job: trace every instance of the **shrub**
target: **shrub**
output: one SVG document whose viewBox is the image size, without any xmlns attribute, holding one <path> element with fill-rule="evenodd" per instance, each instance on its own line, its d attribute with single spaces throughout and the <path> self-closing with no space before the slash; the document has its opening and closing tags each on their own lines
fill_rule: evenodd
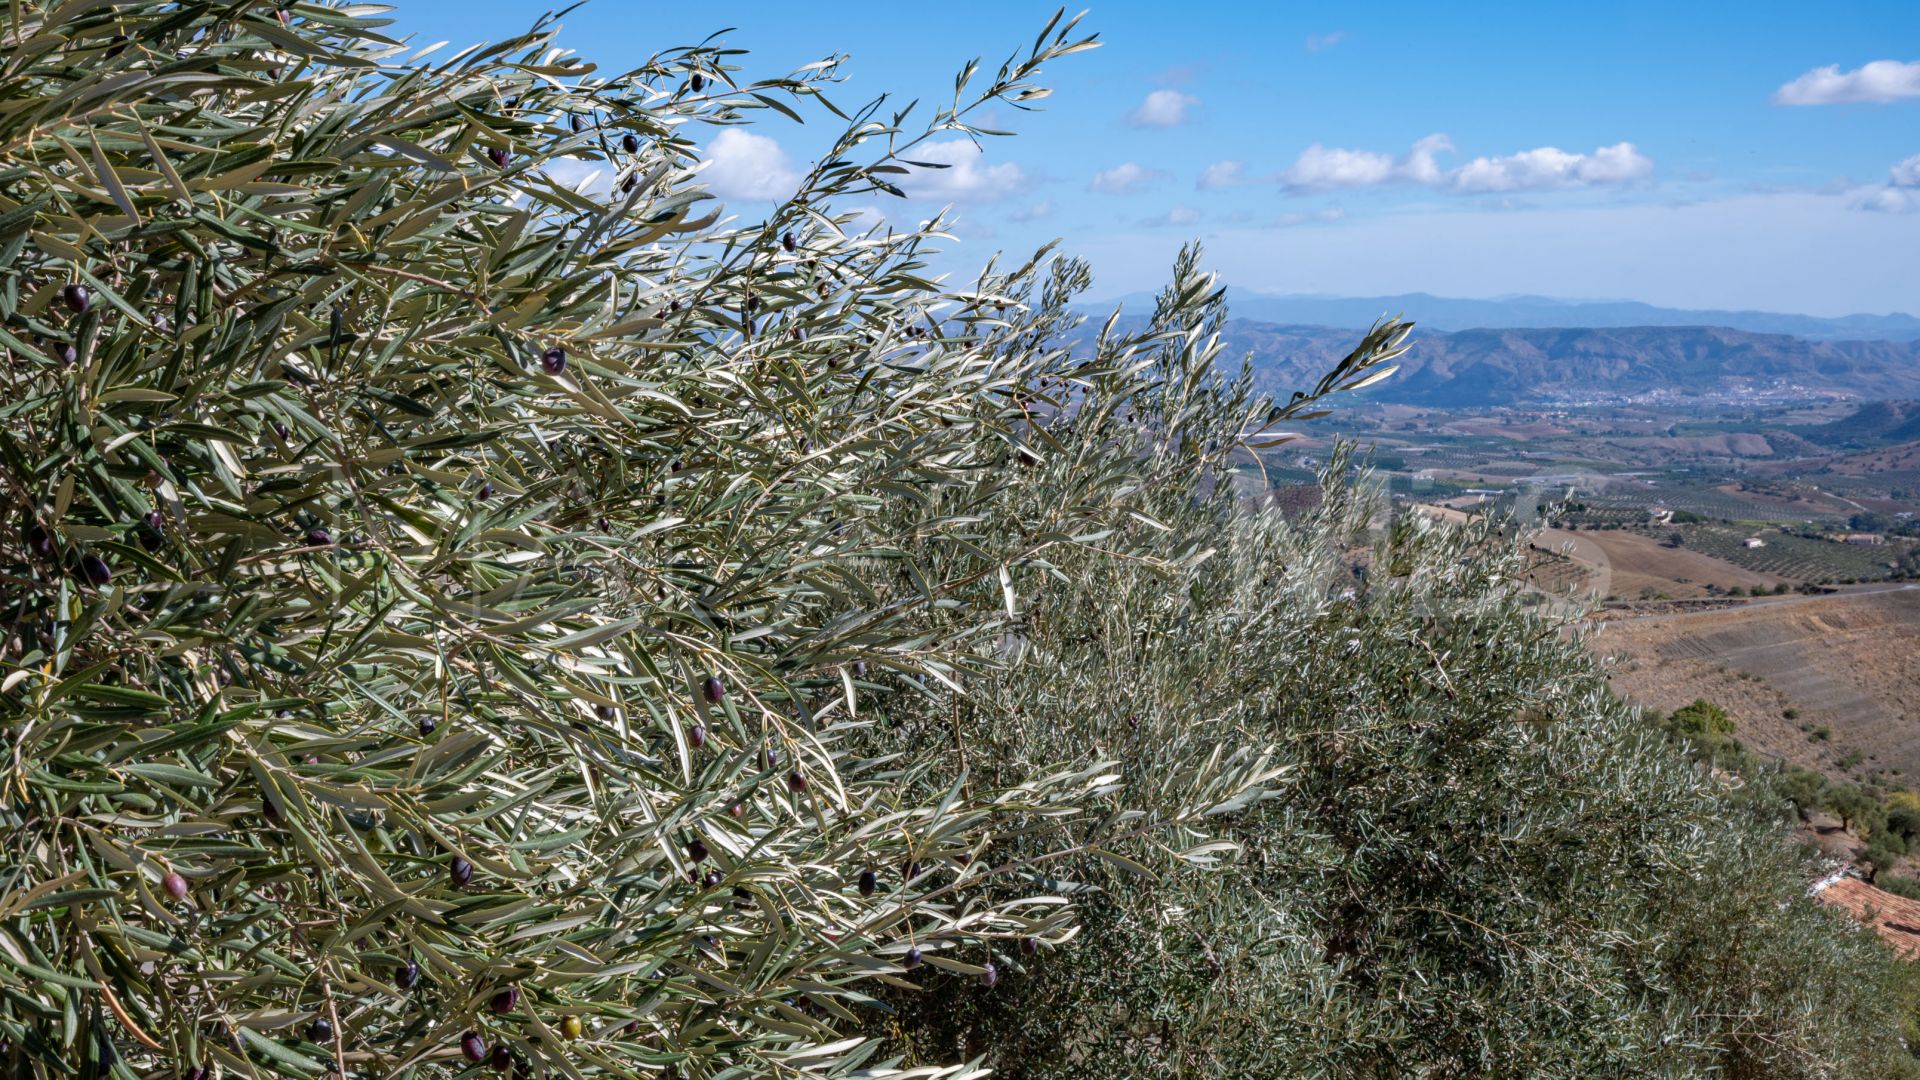
<svg viewBox="0 0 1920 1080">
<path fill-rule="evenodd" d="M 1678 733 L 1694 736 L 1731 734 L 1734 729 L 1734 723 L 1723 708 L 1704 699 L 1697 699 L 1691 703 L 1678 709 L 1668 719 L 1667 724 Z"/>
</svg>

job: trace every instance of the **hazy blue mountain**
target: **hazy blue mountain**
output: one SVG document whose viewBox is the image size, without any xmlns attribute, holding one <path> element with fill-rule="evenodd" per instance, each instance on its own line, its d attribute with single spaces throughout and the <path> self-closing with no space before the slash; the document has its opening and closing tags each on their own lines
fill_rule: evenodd
<svg viewBox="0 0 1920 1080">
<path fill-rule="evenodd" d="M 1627 327 L 1623 328 L 1514 328 L 1450 333 L 1419 327 L 1398 373 L 1365 393 L 1374 400 L 1447 407 L 1470 407 L 1532 403 L 1577 403 L 1661 394 L 1667 398 L 1730 401 L 1787 401 L 1835 395 L 1870 401 L 1920 397 L 1920 342 L 1868 341 L 1819 341 L 1719 327 Z M 1306 386 L 1354 346 L 1358 336 L 1352 329 L 1274 324 L 1239 318 L 1225 332 L 1226 359 L 1250 355 L 1262 388 L 1282 394 Z"/>
<path fill-rule="evenodd" d="M 1353 298 L 1306 295 L 1277 295 L 1230 289 L 1228 300 L 1233 317 L 1277 324 L 1364 328 L 1383 315 L 1403 315 L 1427 329 L 1453 331 L 1483 328 L 1586 328 L 1715 326 L 1768 334 L 1786 334 L 1813 340 L 1920 340 L 1920 319 L 1907 314 L 1858 314 L 1832 318 L 1772 312 L 1669 309 L 1639 302 L 1569 300 L 1535 296 L 1516 296 L 1487 299 L 1452 299 L 1417 293 L 1392 296 Z M 1150 311 L 1153 296 L 1141 294 L 1121 298 L 1130 312 Z"/>
</svg>

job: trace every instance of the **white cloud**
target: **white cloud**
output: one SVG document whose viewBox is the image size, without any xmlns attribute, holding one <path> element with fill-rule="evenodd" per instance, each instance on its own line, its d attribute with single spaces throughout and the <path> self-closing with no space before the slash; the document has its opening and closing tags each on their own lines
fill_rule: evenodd
<svg viewBox="0 0 1920 1080">
<path fill-rule="evenodd" d="M 1145 220 L 1142 224 L 1150 226 L 1188 226 L 1198 223 L 1202 216 L 1198 210 L 1184 206 L 1176 206 L 1163 215 Z"/>
<path fill-rule="evenodd" d="M 1316 53 L 1330 49 L 1341 42 L 1345 35 L 1345 31 L 1335 31 L 1327 34 L 1314 34 L 1307 37 L 1305 43 L 1305 48 L 1308 53 Z"/>
<path fill-rule="evenodd" d="M 726 128 L 717 135 L 707 149 L 707 161 L 700 174 L 701 180 L 716 194 L 724 198 L 744 199 L 779 199 L 792 194 L 802 178 L 776 140 L 737 128 Z"/>
<path fill-rule="evenodd" d="M 1052 216 L 1056 209 L 1053 203 L 1046 199 L 1028 206 L 1016 210 L 1008 214 L 1008 220 L 1018 223 L 1027 223 L 1042 220 Z"/>
<path fill-rule="evenodd" d="M 1378 186 L 1389 183 L 1405 183 L 1464 193 L 1530 191 L 1624 183 L 1650 176 L 1654 163 L 1626 141 L 1581 155 L 1546 146 L 1505 156 L 1480 157 L 1451 170 L 1440 165 L 1438 155 L 1453 150 L 1452 142 L 1442 133 L 1421 138 L 1398 162 L 1386 153 L 1311 145 L 1280 178 L 1288 187 L 1301 191 Z"/>
<path fill-rule="evenodd" d="M 1565 152 L 1553 147 L 1540 148 L 1502 157 L 1479 157 L 1451 173 L 1450 185 L 1454 190 L 1470 193 L 1522 191 L 1623 183 L 1645 177 L 1652 172 L 1652 163 L 1630 143 L 1624 142 L 1598 149 L 1591 155 Z"/>
<path fill-rule="evenodd" d="M 1902 62 L 1891 60 L 1876 60 L 1851 71 L 1842 72 L 1836 64 L 1812 69 L 1780 87 L 1772 98 L 1774 104 L 1798 106 L 1855 103 L 1886 103 L 1908 98 L 1920 98 L 1920 61 Z"/>
<path fill-rule="evenodd" d="M 1139 106 L 1128 115 L 1128 122 L 1135 127 L 1174 127 L 1186 122 L 1188 111 L 1199 104 L 1199 98 L 1171 89 L 1161 89 L 1150 92 Z"/>
<path fill-rule="evenodd" d="M 1206 166 L 1195 185 L 1198 190 L 1220 190 L 1243 185 L 1249 182 L 1243 162 L 1236 160 L 1224 160 Z"/>
<path fill-rule="evenodd" d="M 590 161 L 568 157 L 555 157 L 545 162 L 542 168 L 548 178 L 558 185 L 582 194 L 604 196 L 612 191 L 613 171 L 605 162 Z"/>
<path fill-rule="evenodd" d="M 1890 171 L 1891 184 L 1900 187 L 1920 187 L 1920 153 L 1897 163 Z"/>
<path fill-rule="evenodd" d="M 911 197 L 946 202 L 990 202 L 1020 194 L 1030 187 L 1032 182 L 1017 163 L 984 164 L 984 150 L 967 137 L 925 144 L 912 153 L 912 159 L 948 167 L 932 169 L 915 169 L 899 184 Z"/>
<path fill-rule="evenodd" d="M 1115 167 L 1097 172 L 1092 179 L 1089 186 L 1094 191 L 1109 194 L 1125 194 L 1163 177 L 1163 173 L 1132 162 L 1126 162 Z"/>
<path fill-rule="evenodd" d="M 1325 147 L 1317 143 L 1302 152 L 1294 165 L 1282 174 L 1282 179 L 1288 186 L 1301 189 L 1372 186 L 1386 182 L 1394 175 L 1394 161 L 1390 156 L 1374 152 Z"/>
</svg>

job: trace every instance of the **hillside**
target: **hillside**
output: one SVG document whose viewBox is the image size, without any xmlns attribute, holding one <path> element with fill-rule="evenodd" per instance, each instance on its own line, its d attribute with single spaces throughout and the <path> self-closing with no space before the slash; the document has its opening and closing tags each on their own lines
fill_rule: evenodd
<svg viewBox="0 0 1920 1080">
<path fill-rule="evenodd" d="M 1920 400 L 1870 401 L 1845 418 L 1807 431 L 1809 437 L 1824 445 L 1847 447 L 1871 447 L 1883 444 L 1920 440 Z"/>
<path fill-rule="evenodd" d="M 1794 400 L 1821 396 L 1870 399 L 1920 396 L 1920 344 L 1883 341 L 1817 341 L 1717 327 L 1660 327 L 1468 330 L 1452 333 L 1418 326 L 1413 347 L 1402 359 L 1399 374 L 1367 392 L 1376 400 L 1439 407 L 1478 407 L 1536 403 L 1575 403 L 1637 398 L 1725 398 Z M 1251 355 L 1263 387 L 1277 391 L 1302 388 L 1352 347 L 1349 330 L 1273 324 L 1237 319 L 1225 331 L 1228 355 Z"/>
</svg>

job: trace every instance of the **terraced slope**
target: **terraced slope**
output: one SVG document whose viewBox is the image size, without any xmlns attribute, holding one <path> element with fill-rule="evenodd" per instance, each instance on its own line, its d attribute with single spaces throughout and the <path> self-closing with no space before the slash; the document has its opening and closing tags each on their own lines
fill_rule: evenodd
<svg viewBox="0 0 1920 1080">
<path fill-rule="evenodd" d="M 1895 778 L 1920 776 L 1920 586 L 1897 585 L 1829 596 L 1775 598 L 1733 608 L 1601 622 L 1591 637 L 1592 648 L 1611 661 L 1614 689 L 1649 706 L 1669 711 L 1702 695 L 1727 707 L 1740 738 L 1755 749 L 1839 776 L 1885 772 Z"/>
</svg>

